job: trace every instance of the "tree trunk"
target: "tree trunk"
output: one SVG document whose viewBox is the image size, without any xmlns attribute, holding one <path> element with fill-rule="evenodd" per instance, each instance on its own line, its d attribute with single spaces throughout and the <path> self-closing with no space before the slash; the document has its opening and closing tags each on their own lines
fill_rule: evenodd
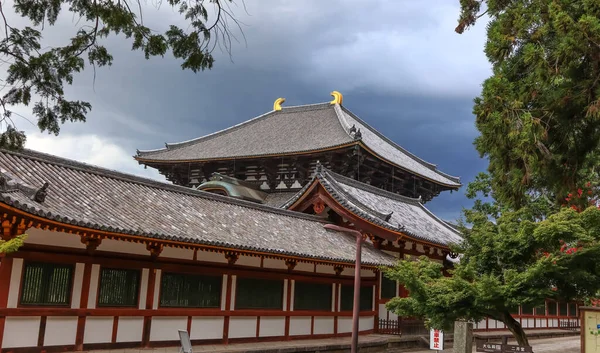
<svg viewBox="0 0 600 353">
<path fill-rule="evenodd" d="M 529 346 L 528 339 L 520 323 L 514 319 L 508 311 L 502 313 L 502 321 L 513 335 L 517 342 L 521 346 Z"/>
</svg>

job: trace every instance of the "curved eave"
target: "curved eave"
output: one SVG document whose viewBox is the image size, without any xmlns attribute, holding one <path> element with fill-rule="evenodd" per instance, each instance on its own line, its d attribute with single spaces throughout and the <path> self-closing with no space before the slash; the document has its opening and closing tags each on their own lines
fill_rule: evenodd
<svg viewBox="0 0 600 353">
<path fill-rule="evenodd" d="M 198 240 L 194 241 L 186 241 L 178 239 L 169 239 L 168 235 L 156 233 L 146 233 L 142 231 L 108 227 L 74 220 L 56 215 L 45 216 L 30 212 L 36 209 L 24 210 L 17 205 L 10 205 L 4 202 L 0 202 L 0 208 L 6 212 L 16 214 L 23 217 L 35 220 L 30 222 L 29 228 L 33 227 L 46 230 L 67 232 L 77 234 L 97 235 L 102 239 L 118 239 L 130 242 L 160 244 L 167 246 L 179 248 L 200 248 L 204 250 L 222 252 L 233 251 L 250 256 L 263 256 L 269 258 L 293 259 L 302 262 L 311 262 L 349 266 L 353 266 L 354 260 L 330 258 L 274 249 L 255 248 L 248 246 L 238 246 L 234 244 Z M 386 264 L 369 262 L 362 262 L 360 267 L 375 268 Z"/>
<path fill-rule="evenodd" d="M 439 248 L 446 250 L 450 250 L 449 246 L 445 244 L 430 241 L 410 232 L 402 231 L 396 228 L 389 226 L 384 226 L 375 222 L 364 212 L 357 212 L 347 207 L 339 202 L 337 197 L 334 195 L 323 185 L 317 176 L 315 179 L 304 188 L 304 194 L 286 207 L 287 209 L 292 210 L 304 201 L 307 196 L 312 193 L 315 187 L 319 186 L 324 190 L 328 197 L 333 202 L 335 202 L 338 207 L 343 209 L 350 214 L 361 221 L 366 223 L 373 227 L 375 227 L 386 233 L 391 234 L 397 238 L 397 240 L 403 239 Z"/>
</svg>

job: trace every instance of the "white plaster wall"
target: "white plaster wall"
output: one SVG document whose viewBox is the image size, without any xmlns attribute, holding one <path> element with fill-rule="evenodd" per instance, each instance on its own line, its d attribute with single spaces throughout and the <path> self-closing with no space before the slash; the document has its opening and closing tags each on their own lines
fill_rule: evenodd
<svg viewBox="0 0 600 353">
<path fill-rule="evenodd" d="M 148 283 L 149 277 L 149 269 L 144 268 L 146 269 L 142 269 L 142 273 L 140 285 L 140 287 L 139 309 L 144 309 L 146 304 L 147 298 Z"/>
<path fill-rule="evenodd" d="M 178 330 L 187 330 L 187 317 L 153 317 L 152 322 L 150 336 L 150 341 L 160 341 L 179 340 Z"/>
<path fill-rule="evenodd" d="M 142 255 L 150 256 L 150 251 L 147 250 L 145 245 L 140 243 L 136 243 L 124 241 L 108 239 L 103 239 L 101 243 L 96 250 L 101 251 L 106 251 L 122 253 Z"/>
<path fill-rule="evenodd" d="M 95 308 L 96 306 L 96 300 L 98 288 L 99 280 L 99 276 L 100 266 L 97 264 L 92 265 L 92 266 L 90 278 L 90 287 L 87 307 L 91 309 Z"/>
<path fill-rule="evenodd" d="M 10 283 L 8 299 L 7 306 L 9 308 L 16 308 L 18 304 L 19 298 L 20 283 L 23 269 L 23 259 L 18 258 L 14 258 L 11 271 Z"/>
<path fill-rule="evenodd" d="M 285 336 L 285 317 L 260 317 L 260 323 L 259 336 L 262 337 Z"/>
<path fill-rule="evenodd" d="M 223 335 L 224 317 L 193 317 L 192 322 L 190 336 L 191 339 L 222 339 Z"/>
<path fill-rule="evenodd" d="M 77 317 L 47 317 L 43 346 L 68 345 L 74 345 L 75 343 L 77 328 Z"/>
<path fill-rule="evenodd" d="M 237 265 L 244 266 L 260 267 L 261 261 L 260 257 L 244 256 L 239 256 L 239 257 L 235 264 Z"/>
<path fill-rule="evenodd" d="M 76 263 L 75 269 L 73 286 L 71 302 L 71 308 L 79 308 L 80 306 L 83 281 L 84 263 Z"/>
<path fill-rule="evenodd" d="M 332 317 L 315 317 L 314 320 L 314 334 L 330 334 L 334 333 L 334 318 Z"/>
<path fill-rule="evenodd" d="M 227 261 L 224 254 L 223 253 L 219 253 L 204 251 L 198 251 L 197 254 L 197 260 L 199 261 L 212 262 L 223 263 L 227 263 Z"/>
<path fill-rule="evenodd" d="M 314 264 L 308 263 L 299 262 L 294 268 L 294 271 L 313 272 L 314 272 Z"/>
<path fill-rule="evenodd" d="M 162 273 L 160 269 L 156 269 L 153 271 L 156 271 L 155 284 L 153 301 L 153 305 L 152 308 L 154 309 L 158 309 L 159 299 L 160 289 L 161 279 L 161 275 Z"/>
<path fill-rule="evenodd" d="M 352 267 L 344 267 L 340 275 L 343 276 L 350 276 L 354 277 L 354 268 Z"/>
<path fill-rule="evenodd" d="M 84 340 L 84 344 L 95 343 L 110 343 L 112 338 L 113 317 L 87 317 L 85 323 Z"/>
<path fill-rule="evenodd" d="M 497 324 L 496 320 L 492 319 L 489 319 L 488 322 L 488 328 L 491 329 L 495 329 L 497 328 Z"/>
<path fill-rule="evenodd" d="M 184 249 L 172 247 L 164 247 L 160 255 L 161 258 L 173 258 L 178 259 L 193 260 L 194 250 L 188 249 Z"/>
<path fill-rule="evenodd" d="M 352 330 L 352 318 L 350 317 L 338 317 L 338 333 L 344 333 L 351 332 Z M 360 321 L 359 324 L 360 326 Z"/>
<path fill-rule="evenodd" d="M 278 259 L 273 259 L 265 258 L 263 261 L 263 266 L 264 268 L 277 269 L 287 269 L 287 267 L 284 260 Z"/>
<path fill-rule="evenodd" d="M 79 236 L 75 234 L 70 234 L 62 232 L 49 231 L 36 228 L 31 228 L 26 231 L 27 235 L 25 242 L 27 244 L 35 244 L 66 247 L 73 248 L 85 249 L 87 247 L 81 241 Z"/>
<path fill-rule="evenodd" d="M 37 346 L 38 336 L 41 317 L 7 317 L 5 322 L 4 335 L 2 343 L 2 348 L 21 347 L 33 347 Z"/>
<path fill-rule="evenodd" d="M 375 278 L 376 276 L 375 274 L 372 270 L 368 269 L 361 269 L 361 278 L 364 277 L 371 278 Z"/>
<path fill-rule="evenodd" d="M 290 317 L 290 328 L 289 335 L 311 335 L 311 317 Z"/>
<path fill-rule="evenodd" d="M 483 320 L 475 324 L 477 329 L 485 329 L 486 327 L 486 320 Z"/>
<path fill-rule="evenodd" d="M 536 327 L 538 328 L 542 327 L 546 327 L 546 319 L 536 319 Z"/>
<path fill-rule="evenodd" d="M 318 264 L 316 267 L 316 272 L 319 273 L 331 274 L 335 274 L 334 266 L 330 265 L 324 265 Z"/>
<path fill-rule="evenodd" d="M 227 276 L 226 274 L 222 276 L 222 282 L 221 301 L 220 299 L 221 306 L 221 310 L 225 310 L 226 308 L 226 300 L 227 282 L 228 274 Z"/>
<path fill-rule="evenodd" d="M 119 317 L 117 333 L 116 342 L 141 342 L 142 338 L 143 330 L 143 317 L 123 317 Z M 177 331 L 175 331 L 175 335 L 177 335 Z M 178 337 L 174 338 L 178 340 Z M 154 324 L 152 322 L 152 327 Z"/>
<path fill-rule="evenodd" d="M 370 316 L 366 317 L 360 317 L 359 320 L 359 331 L 372 330 L 374 327 L 374 318 L 373 316 Z"/>
<path fill-rule="evenodd" d="M 385 304 L 379 304 L 378 307 L 378 314 L 381 319 L 386 319 L 387 317 L 387 312 L 388 312 L 385 306 Z"/>
<path fill-rule="evenodd" d="M 528 321 L 528 327 L 531 328 L 535 327 L 534 326 L 535 320 L 536 319 L 530 318 L 526 320 Z"/>
<path fill-rule="evenodd" d="M 556 328 L 554 327 L 558 327 L 558 319 L 552 319 L 548 321 L 548 322 L 550 326 L 551 327 Z"/>
<path fill-rule="evenodd" d="M 229 327 L 229 338 L 255 337 L 256 335 L 257 317 L 253 316 L 251 317 L 231 317 Z"/>
</svg>

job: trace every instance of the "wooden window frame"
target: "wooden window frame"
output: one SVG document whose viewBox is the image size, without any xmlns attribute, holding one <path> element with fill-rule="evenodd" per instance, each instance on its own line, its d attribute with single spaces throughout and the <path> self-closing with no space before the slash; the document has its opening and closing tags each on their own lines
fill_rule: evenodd
<svg viewBox="0 0 600 353">
<path fill-rule="evenodd" d="M 304 280 L 302 281 L 294 281 L 293 296 L 293 307 L 294 311 L 298 311 L 303 312 L 301 311 L 322 312 L 332 312 L 333 307 L 332 303 L 335 297 L 335 292 L 333 289 L 333 283 L 329 283 L 317 281 L 308 281 Z M 327 310 L 310 308 L 311 309 L 298 309 L 296 305 L 296 297 L 297 299 L 296 291 L 298 283 L 316 284 L 328 286 L 330 290 L 329 307 Z"/>
<path fill-rule="evenodd" d="M 122 308 L 139 308 L 141 299 L 142 281 L 143 272 L 142 269 L 124 267 L 106 266 L 100 265 L 98 273 L 96 297 L 96 308 L 104 309 L 105 308 L 111 308 L 115 309 Z M 138 272 L 138 280 L 137 297 L 135 305 L 110 305 L 100 304 L 100 293 L 102 282 L 102 272 L 104 269 L 115 270 L 134 271 Z"/>
<path fill-rule="evenodd" d="M 221 309 L 223 300 L 223 274 L 210 275 L 187 271 L 188 272 L 167 271 L 161 272 L 159 287 L 159 292 L 157 306 L 160 309 L 182 309 L 205 310 L 210 310 Z M 218 305 L 213 307 L 182 306 L 165 306 L 161 304 L 162 294 L 163 296 L 163 290 L 162 283 L 165 275 L 169 275 L 168 274 L 188 276 L 207 277 L 214 277 L 219 278 L 220 284 L 218 301 Z"/>
<path fill-rule="evenodd" d="M 245 277 L 236 276 L 235 292 L 231 294 L 235 296 L 235 305 L 234 310 L 242 310 L 265 311 L 282 311 L 285 306 L 286 300 L 284 287 L 285 281 L 283 278 L 274 278 L 243 276 Z M 241 277 L 243 279 L 254 280 L 281 281 L 281 288 L 282 292 L 281 299 L 281 306 L 277 308 L 255 308 L 239 307 L 239 281 Z"/>
<path fill-rule="evenodd" d="M 73 296 L 73 292 L 75 281 L 76 263 L 71 263 L 56 261 L 46 261 L 24 260 L 22 264 L 21 274 L 20 279 L 18 297 L 18 302 L 17 307 L 22 308 L 69 308 L 72 306 Z M 27 265 L 31 264 L 50 264 L 56 266 L 64 266 L 70 268 L 71 272 L 71 275 L 68 292 L 68 304 L 26 304 L 22 303 L 22 299 L 23 293 L 26 270 Z M 10 286 L 10 282 L 8 285 Z"/>
</svg>

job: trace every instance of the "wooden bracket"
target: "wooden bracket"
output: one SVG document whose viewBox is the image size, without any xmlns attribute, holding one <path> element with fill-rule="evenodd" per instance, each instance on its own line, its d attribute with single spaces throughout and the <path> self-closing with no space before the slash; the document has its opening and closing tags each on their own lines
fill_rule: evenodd
<svg viewBox="0 0 600 353">
<path fill-rule="evenodd" d="M 229 252 L 227 253 L 225 253 L 225 257 L 227 260 L 229 265 L 234 265 L 239 258 L 239 255 L 235 253 Z"/>
<path fill-rule="evenodd" d="M 159 243 L 147 243 L 146 245 L 146 249 L 151 252 L 150 253 L 152 258 L 155 259 L 160 255 L 164 247 L 164 245 Z"/>
<path fill-rule="evenodd" d="M 383 242 L 383 239 L 382 239 L 378 237 L 373 237 L 372 241 L 374 246 L 376 249 L 380 249 Z"/>
<path fill-rule="evenodd" d="M 86 250 L 90 255 L 93 254 L 102 241 L 100 237 L 92 235 L 82 234 L 81 237 L 81 241 L 85 246 L 86 244 Z"/>
<path fill-rule="evenodd" d="M 287 259 L 289 260 L 285 260 L 285 263 L 287 267 L 289 272 L 290 272 L 296 267 L 297 263 L 297 261 Z"/>
<path fill-rule="evenodd" d="M 313 209 L 316 214 L 321 214 L 325 209 L 325 203 L 321 200 L 317 200 L 313 205 Z"/>
<path fill-rule="evenodd" d="M 340 276 L 344 269 L 344 267 L 342 266 L 334 266 L 334 269 L 336 276 Z"/>
</svg>

